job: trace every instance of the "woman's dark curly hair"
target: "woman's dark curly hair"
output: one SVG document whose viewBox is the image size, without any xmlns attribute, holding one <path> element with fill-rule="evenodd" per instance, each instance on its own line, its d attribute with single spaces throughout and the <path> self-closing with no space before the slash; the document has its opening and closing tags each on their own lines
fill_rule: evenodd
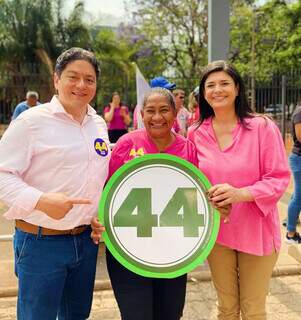
<svg viewBox="0 0 301 320">
<path fill-rule="evenodd" d="M 218 60 L 208 64 L 202 73 L 199 88 L 199 106 L 200 114 L 199 125 L 206 119 L 214 115 L 214 112 L 212 108 L 206 100 L 204 96 L 205 83 L 209 75 L 213 73 L 222 71 L 226 73 L 233 79 L 236 86 L 238 86 L 238 95 L 235 100 L 235 112 L 241 123 L 244 125 L 244 119 L 254 117 L 255 114 L 249 105 L 246 95 L 245 87 L 242 79 L 237 70 L 231 65 L 227 62 L 222 60 Z"/>
</svg>

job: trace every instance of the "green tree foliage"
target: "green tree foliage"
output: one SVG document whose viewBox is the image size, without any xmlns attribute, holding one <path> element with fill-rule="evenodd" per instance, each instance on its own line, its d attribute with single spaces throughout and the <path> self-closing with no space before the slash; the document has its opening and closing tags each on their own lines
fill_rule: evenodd
<svg viewBox="0 0 301 320">
<path fill-rule="evenodd" d="M 0 0 L 1 7 L 0 16 L 0 66 L 8 75 L 2 85 L 15 91 L 8 94 L 6 89 L 6 95 L 14 95 L 16 102 L 24 98 L 25 92 L 29 89 L 36 89 L 42 97 L 42 101 L 48 100 L 53 93 L 52 74 L 55 61 L 58 55 L 65 49 L 76 46 L 93 50 L 101 63 L 101 78 L 96 103 L 97 108 L 101 110 L 104 104 L 109 102 L 111 93 L 117 90 L 126 102 L 134 105 L 136 100 L 135 93 L 135 75 L 132 62 L 136 61 L 144 69 L 148 71 L 146 77 L 150 71 L 155 73 L 158 69 L 162 70 L 162 66 L 158 48 L 152 47 L 146 40 L 135 34 L 136 30 L 133 26 L 122 25 L 116 30 L 84 24 L 84 3 L 80 1 L 76 3 L 72 11 L 66 18 L 63 14 L 63 0 Z"/>
<path fill-rule="evenodd" d="M 286 46 L 279 46 L 279 49 L 276 53 L 277 65 L 281 66 L 278 70 L 283 72 L 288 69 L 296 68 L 300 68 L 301 64 L 301 0 L 299 0 L 290 6 L 287 6 L 286 10 L 282 11 L 283 15 L 277 17 L 285 21 L 285 30 L 286 32 L 284 36 L 286 40 Z"/>
<path fill-rule="evenodd" d="M 161 48 L 161 55 L 165 65 L 165 69 L 169 68 L 173 76 L 182 78 L 188 81 L 198 75 L 201 68 L 207 61 L 207 1 L 195 0 L 134 0 L 136 11 L 134 14 L 135 24 L 141 34 L 155 45 Z"/>
<path fill-rule="evenodd" d="M 3 1 L 0 13 L 0 27 L 3 31 L 3 36 L 0 43 L 1 53 L 1 57 L 14 62 L 19 62 L 26 61 L 27 63 L 34 62 L 35 58 L 35 49 L 42 48 L 46 43 L 51 47 L 55 43 L 50 31 L 51 29 L 51 16 L 44 22 L 42 16 L 45 12 L 49 12 L 49 1 L 34 3 L 30 1 L 16 0 L 12 1 Z"/>
<path fill-rule="evenodd" d="M 94 50 L 101 65 L 100 93 L 97 98 L 98 109 L 102 109 L 102 107 L 110 101 L 111 95 L 114 91 L 118 91 L 121 95 L 121 98 L 127 101 L 131 100 L 130 98 L 130 94 L 133 90 L 133 83 L 135 75 L 134 73 L 134 69 L 131 63 L 132 57 L 135 52 L 134 48 L 130 47 L 127 42 L 117 38 L 116 34 L 113 30 L 106 28 L 102 28 L 98 33 L 94 41 Z"/>
<path fill-rule="evenodd" d="M 69 16 L 63 23 L 63 29 L 65 33 L 63 47 L 68 48 L 73 46 L 77 47 L 90 48 L 92 45 L 92 41 L 90 29 L 87 25 L 83 23 L 84 2 L 80 1 L 75 4 L 72 12 Z"/>
<path fill-rule="evenodd" d="M 264 82 L 271 78 L 273 74 L 280 73 L 286 73 L 294 68 L 300 68 L 301 56 L 301 0 L 295 1 L 292 4 L 288 2 L 279 0 L 270 0 L 260 7 L 255 7 L 241 0 L 235 0 L 232 5 L 231 20 L 231 33 L 230 37 L 231 41 L 230 58 L 244 76 L 249 76 L 251 72 L 252 36 L 255 43 L 255 73 L 257 82 Z"/>
<path fill-rule="evenodd" d="M 94 50 L 101 63 L 101 76 L 96 103 L 99 110 L 109 102 L 110 94 L 115 90 L 119 91 L 123 100 L 131 105 L 135 105 L 135 73 L 131 62 L 136 62 L 146 79 L 163 74 L 170 78 L 177 78 L 176 83 L 180 86 L 193 88 L 203 66 L 207 64 L 207 1 L 203 0 L 133 0 L 133 18 L 130 25 L 122 24 L 116 29 L 105 28 L 85 23 L 84 18 L 85 11 L 83 1 L 78 1 L 71 12 L 67 17 L 63 15 L 63 0 L 0 0 L 0 67 L 4 76 L 0 75 L 0 102 L 13 96 L 17 101 L 23 99 L 26 89 L 37 89 L 45 102 L 53 94 L 52 76 L 53 66 L 58 55 L 64 50 L 73 46 L 78 46 Z M 269 0 L 263 5 L 255 7 L 256 0 L 231 0 L 230 59 L 244 76 L 250 76 L 251 70 L 252 38 L 255 43 L 255 74 L 257 83 L 265 81 L 278 72 L 284 73 L 292 69 L 300 68 L 301 50 L 301 0 L 288 1 L 280 0 Z"/>
<path fill-rule="evenodd" d="M 101 64 L 101 70 L 100 89 L 97 98 L 97 105 L 99 110 L 110 101 L 111 95 L 114 91 L 118 91 L 121 95 L 122 100 L 134 108 L 136 102 L 135 68 L 133 66 L 133 61 L 137 64 L 145 77 L 149 79 L 156 75 L 160 74 L 164 71 L 161 54 L 158 46 L 155 46 L 144 37 L 139 34 L 133 25 L 128 25 L 122 24 L 115 30 L 108 28 L 101 28 L 94 40 L 93 48 Z"/>
<path fill-rule="evenodd" d="M 252 37 L 251 33 L 252 27 L 252 13 L 251 8 L 242 1 L 233 1 L 231 9 L 230 18 L 230 22 L 231 26 L 230 31 L 230 59 L 235 65 L 241 73 L 244 76 L 249 74 L 251 68 L 250 64 L 251 60 L 251 45 Z"/>
<path fill-rule="evenodd" d="M 163 73 L 165 69 L 164 62 L 161 52 L 161 46 L 152 42 L 148 40 L 146 36 L 141 34 L 137 28 L 134 25 L 128 24 L 127 25 L 122 23 L 118 28 L 117 33 L 117 38 L 125 42 L 132 50 L 131 60 L 136 63 L 146 79 L 150 79 Z"/>
<path fill-rule="evenodd" d="M 62 8 L 62 4 L 61 0 L 1 0 L 0 23 L 0 66 L 9 73 L 7 80 L 7 85 L 13 84 L 17 85 L 18 99 L 23 99 L 25 91 L 29 89 L 37 89 L 46 100 L 52 95 L 53 91 L 52 79 L 53 65 L 56 58 L 61 51 L 72 46 L 91 47 L 91 40 L 89 29 L 83 22 L 82 16 L 83 10 L 83 2 L 78 2 L 75 6 L 73 11 L 68 18 L 62 18 L 61 12 Z"/>
</svg>

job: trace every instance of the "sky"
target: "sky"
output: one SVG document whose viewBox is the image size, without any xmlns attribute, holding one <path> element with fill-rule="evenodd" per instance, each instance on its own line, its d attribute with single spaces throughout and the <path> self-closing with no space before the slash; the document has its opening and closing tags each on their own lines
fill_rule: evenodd
<svg viewBox="0 0 301 320">
<path fill-rule="evenodd" d="M 117 24 L 127 17 L 125 10 L 125 4 L 130 4 L 132 0 L 83 0 L 85 5 L 85 9 L 89 14 L 93 20 L 101 19 L 102 21 L 103 16 L 107 16 L 106 20 L 110 20 L 110 16 L 115 16 L 117 21 L 111 21 L 112 25 Z M 68 13 L 73 7 L 76 0 L 65 0 L 65 9 Z M 114 20 L 116 19 L 111 19 Z"/>
<path fill-rule="evenodd" d="M 85 8 L 88 13 L 89 20 L 102 22 L 103 24 L 107 24 L 115 26 L 122 22 L 126 20 L 129 15 L 125 10 L 125 3 L 129 8 L 133 0 L 83 0 L 85 4 Z M 76 0 L 65 0 L 65 8 L 66 12 L 70 12 Z M 268 0 L 257 0 L 257 4 L 261 5 Z"/>
</svg>

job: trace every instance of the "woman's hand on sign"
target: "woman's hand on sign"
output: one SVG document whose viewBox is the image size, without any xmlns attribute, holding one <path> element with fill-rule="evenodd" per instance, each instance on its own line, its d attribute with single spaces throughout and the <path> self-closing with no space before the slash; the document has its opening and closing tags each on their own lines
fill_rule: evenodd
<svg viewBox="0 0 301 320">
<path fill-rule="evenodd" d="M 227 206 L 228 205 L 235 203 L 249 201 L 254 201 L 253 197 L 247 188 L 236 188 L 226 183 L 227 184 L 218 184 L 211 187 L 208 191 L 209 200 L 213 203 L 214 203 L 214 206 L 218 208 Z"/>
<path fill-rule="evenodd" d="M 97 217 L 93 217 L 91 221 L 91 229 L 92 227 L 91 237 L 92 239 L 95 244 L 99 244 L 100 239 L 102 234 L 105 230 L 104 226 L 100 223 Z"/>
</svg>

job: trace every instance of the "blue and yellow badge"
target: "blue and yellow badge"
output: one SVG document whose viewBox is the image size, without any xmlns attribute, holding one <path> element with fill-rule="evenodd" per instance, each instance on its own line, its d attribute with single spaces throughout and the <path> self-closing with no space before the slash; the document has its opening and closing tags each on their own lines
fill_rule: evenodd
<svg viewBox="0 0 301 320">
<path fill-rule="evenodd" d="M 103 139 L 99 138 L 97 138 L 94 142 L 94 148 L 97 153 L 98 154 L 103 157 L 108 155 L 108 147 L 106 143 Z"/>
</svg>

